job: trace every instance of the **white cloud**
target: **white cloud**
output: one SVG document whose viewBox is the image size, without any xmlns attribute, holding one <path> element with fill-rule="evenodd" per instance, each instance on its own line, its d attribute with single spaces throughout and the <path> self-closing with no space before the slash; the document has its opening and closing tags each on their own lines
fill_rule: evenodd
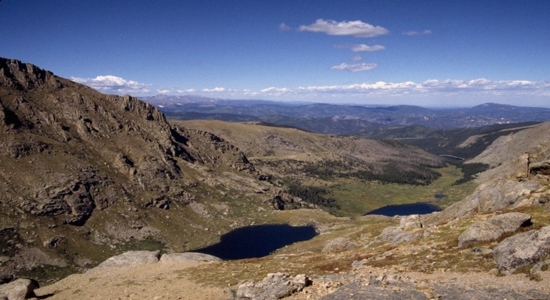
<svg viewBox="0 0 550 300">
<path fill-rule="evenodd" d="M 177 93 L 177 92 L 171 89 L 157 89 L 157 93 L 160 94 L 171 94 L 175 92 Z"/>
<path fill-rule="evenodd" d="M 227 90 L 226 88 L 222 87 L 214 87 L 216 88 L 208 89 L 202 89 L 203 92 L 226 92 Z"/>
<path fill-rule="evenodd" d="M 373 63 L 368 63 L 370 64 L 365 63 L 357 64 L 353 64 L 349 65 L 345 63 L 340 63 L 342 64 L 331 67 L 331 70 L 341 70 L 353 72 L 357 72 L 368 71 L 373 69 L 377 67 L 377 64 Z"/>
<path fill-rule="evenodd" d="M 428 35 L 432 34 L 432 31 L 430 30 L 425 30 L 421 31 L 408 31 L 401 33 L 404 35 L 412 36 L 421 35 Z"/>
<path fill-rule="evenodd" d="M 361 61 L 363 59 L 361 55 L 354 55 L 356 56 L 352 57 L 352 60 L 355 61 Z"/>
<path fill-rule="evenodd" d="M 201 90 L 202 92 L 213 93 L 231 93 L 238 92 L 238 90 L 234 89 L 230 89 L 223 87 L 214 87 L 216 88 L 208 89 L 206 88 Z"/>
<path fill-rule="evenodd" d="M 384 46 L 380 45 L 369 46 L 365 44 L 359 44 L 351 46 L 351 50 L 354 52 L 363 52 L 368 51 L 366 52 L 371 52 L 383 50 L 386 48 Z"/>
<path fill-rule="evenodd" d="M 71 80 L 75 81 L 75 82 L 89 86 L 97 90 L 105 93 L 124 94 L 145 94 L 151 92 L 151 90 L 147 88 L 151 85 L 147 84 L 141 83 L 131 80 L 127 80 L 120 77 L 115 76 L 111 75 L 104 75 L 93 78 L 87 78 L 71 77 Z"/>
<path fill-rule="evenodd" d="M 380 99 L 377 101 L 392 101 L 399 104 L 410 103 L 415 100 L 420 101 L 427 101 L 432 98 L 432 104 L 436 105 L 440 99 L 456 99 L 448 101 L 461 101 L 478 99 L 478 103 L 493 101 L 514 101 L 512 99 L 523 99 L 530 96 L 533 106 L 536 102 L 543 103 L 548 103 L 547 99 L 550 95 L 550 81 L 531 81 L 523 80 L 495 81 L 482 78 L 467 80 L 437 80 L 433 79 L 422 82 L 405 81 L 401 82 L 391 82 L 381 81 L 344 85 L 302 86 L 295 88 L 271 87 L 263 89 L 258 93 L 260 97 L 277 97 L 283 99 L 305 100 L 310 99 L 329 102 L 348 101 L 356 100 L 361 101 L 368 99 Z M 467 103 L 459 102 L 463 105 L 471 104 L 475 106 L 475 102 Z M 522 105 L 521 101 L 514 105 Z M 549 106 L 547 104 L 541 106 Z"/>
<path fill-rule="evenodd" d="M 184 89 L 166 88 L 160 88 L 162 89 L 157 89 L 157 94 L 173 95 L 178 94 L 185 94 L 194 93 L 198 90 L 194 89 Z"/>
<path fill-rule="evenodd" d="M 279 26 L 279 30 L 282 31 L 289 31 L 291 28 L 287 25 L 285 23 L 281 23 Z"/>
<path fill-rule="evenodd" d="M 338 22 L 331 20 L 317 19 L 314 24 L 307 25 L 303 25 L 299 26 L 299 30 L 302 31 L 318 32 L 325 33 L 329 35 L 345 36 L 366 37 L 373 37 L 390 33 L 386 28 L 379 26 L 375 26 L 358 20 L 354 21 L 346 21 Z"/>
<path fill-rule="evenodd" d="M 386 49 L 385 47 L 381 45 L 377 45 L 371 46 L 364 44 L 352 44 L 354 45 L 346 44 L 338 44 L 340 45 L 336 45 L 333 47 L 340 49 L 349 49 L 354 52 L 371 52 L 378 51 Z"/>
</svg>

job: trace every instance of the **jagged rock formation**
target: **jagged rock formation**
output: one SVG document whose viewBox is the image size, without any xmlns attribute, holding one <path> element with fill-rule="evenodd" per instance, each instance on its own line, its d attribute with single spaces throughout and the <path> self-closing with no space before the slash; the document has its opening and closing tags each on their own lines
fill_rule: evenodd
<svg viewBox="0 0 550 300">
<path fill-rule="evenodd" d="M 134 239 L 142 239 L 155 233 L 157 239 L 164 239 L 159 230 L 148 225 L 159 214 L 146 209 L 181 209 L 196 199 L 197 195 L 192 190 L 198 178 L 205 178 L 209 168 L 239 173 L 253 181 L 258 175 L 253 166 L 239 149 L 213 134 L 172 126 L 157 108 L 130 96 L 104 95 L 90 88 L 59 77 L 50 72 L 16 60 L 0 58 L 0 242 L 0 251 L 12 258 L 22 248 L 38 246 L 63 253 L 63 247 L 83 247 L 80 241 L 65 245 L 51 239 L 57 236 L 84 236 L 85 243 L 108 244 Z M 11 260 L 0 266 L 0 274 L 11 274 L 19 267 Z M 89 226 L 84 226 L 96 215 L 95 221 Z M 180 227 L 190 226 L 176 221 Z M 193 176 L 188 175 L 186 170 L 192 170 Z M 70 225 L 84 227 L 70 229 Z"/>
</svg>

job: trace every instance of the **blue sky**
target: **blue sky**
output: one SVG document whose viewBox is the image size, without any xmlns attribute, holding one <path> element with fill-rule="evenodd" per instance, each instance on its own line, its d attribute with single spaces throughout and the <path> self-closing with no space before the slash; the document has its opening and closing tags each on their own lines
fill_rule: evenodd
<svg viewBox="0 0 550 300">
<path fill-rule="evenodd" d="M 106 93 L 140 96 L 161 94 L 180 95 L 188 94 L 227 99 L 255 99 L 366 104 L 406 104 L 428 106 L 469 106 L 489 102 L 527 106 L 550 106 L 550 1 L 542 0 L 412 1 L 396 0 L 388 1 L 222 0 L 1 0 L 0 5 L 0 56 L 30 62 L 64 77 L 86 84 Z"/>
</svg>

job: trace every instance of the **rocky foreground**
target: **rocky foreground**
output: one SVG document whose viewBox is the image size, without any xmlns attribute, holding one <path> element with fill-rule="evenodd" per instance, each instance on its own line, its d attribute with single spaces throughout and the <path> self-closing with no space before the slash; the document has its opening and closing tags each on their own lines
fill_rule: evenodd
<svg viewBox="0 0 550 300">
<path fill-rule="evenodd" d="M 387 226 L 377 236 L 364 238 L 335 237 L 327 227 L 318 239 L 323 239 L 321 253 L 304 252 L 296 253 L 296 248 L 264 258 L 228 262 L 209 255 L 197 253 L 174 253 L 159 255 L 159 251 L 131 251 L 108 259 L 96 267 L 82 274 L 74 274 L 54 284 L 38 289 L 34 281 L 21 279 L 0 287 L 0 298 L 13 299 L 267 299 L 419 299 L 550 299 L 550 272 L 546 271 L 550 263 L 550 225 L 534 230 L 533 222 L 537 223 L 541 215 L 532 216 L 525 213 L 511 212 L 476 217 L 474 222 L 427 226 L 427 218 L 416 215 L 399 218 L 386 218 L 393 226 Z M 452 235 L 456 248 L 449 249 L 449 253 L 440 253 L 434 243 L 441 240 L 435 236 L 443 233 Z M 326 266 L 331 260 L 341 264 L 327 272 L 317 271 L 301 262 L 322 263 Z M 364 217 L 378 223 L 384 223 L 380 217 Z M 375 255 L 369 248 L 384 249 Z M 223 278 L 237 279 L 226 283 Z M 363 241 L 370 241 L 369 245 L 362 246 Z M 346 231 L 336 230 L 340 235 Z M 204 276 L 213 276 L 205 281 Z M 464 260 L 452 262 L 451 259 Z M 351 261 L 346 267 L 345 261 Z"/>
<path fill-rule="evenodd" d="M 352 271 L 322 276 L 290 275 L 283 273 L 270 273 L 263 280 L 256 282 L 243 282 L 236 286 L 225 287 L 200 284 L 193 280 L 193 273 L 199 271 L 201 265 L 208 264 L 214 266 L 221 263 L 209 256 L 190 253 L 182 254 L 163 255 L 159 261 L 157 252 L 132 252 L 110 259 L 103 264 L 83 274 L 72 275 L 52 285 L 34 290 L 33 284 L 29 283 L 28 292 L 21 292 L 18 296 L 14 294 L 6 294 L 8 299 L 186 299 L 301 299 L 330 299 L 334 300 L 355 299 L 520 299 L 549 299 L 550 291 L 550 273 L 544 271 L 537 280 L 530 280 L 521 274 L 502 277 L 480 272 L 457 273 L 453 272 L 440 272 L 429 274 L 418 272 L 395 272 L 363 265 L 355 261 Z M 22 282 L 14 282 L 15 289 L 22 291 Z"/>
</svg>

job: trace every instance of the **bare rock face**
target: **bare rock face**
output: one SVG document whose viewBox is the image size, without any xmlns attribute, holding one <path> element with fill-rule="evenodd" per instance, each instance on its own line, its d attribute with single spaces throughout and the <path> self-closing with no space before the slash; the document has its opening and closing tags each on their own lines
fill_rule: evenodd
<svg viewBox="0 0 550 300">
<path fill-rule="evenodd" d="M 0 285 L 0 299 L 15 300 L 22 300 L 30 298 L 35 296 L 34 290 L 38 288 L 38 284 L 34 281 L 27 279 L 18 279 L 6 284 Z"/>
<path fill-rule="evenodd" d="M 505 233 L 510 233 L 515 231 L 522 227 L 531 225 L 531 216 L 527 214 L 514 212 L 512 213 L 508 213 L 492 217 L 485 221 L 475 223 L 471 226 L 459 236 L 459 247 L 464 247 L 477 242 L 490 241 L 495 240 L 502 236 Z"/>
<path fill-rule="evenodd" d="M 236 293 L 236 299 L 263 300 L 275 300 L 290 296 L 290 295 L 301 290 L 305 287 L 311 285 L 311 281 L 306 275 L 298 275 L 294 277 L 290 277 L 288 274 L 280 273 L 270 273 L 265 279 L 258 283 L 248 282 L 239 286 Z"/>
<path fill-rule="evenodd" d="M 512 272 L 517 268 L 524 265 L 537 263 L 538 262 L 550 253 L 550 226 L 546 226 L 539 230 L 533 230 L 515 235 L 505 239 L 492 251 L 499 270 L 504 273 L 508 273 Z"/>
</svg>

